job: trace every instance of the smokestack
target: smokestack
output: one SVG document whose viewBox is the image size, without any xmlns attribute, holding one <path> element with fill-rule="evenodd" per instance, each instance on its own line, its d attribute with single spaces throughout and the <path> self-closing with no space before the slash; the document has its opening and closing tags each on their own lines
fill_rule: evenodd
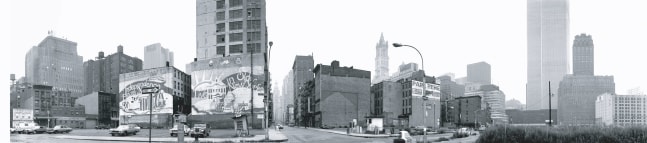
<svg viewBox="0 0 647 143">
<path fill-rule="evenodd" d="M 120 45 L 118 47 L 118 53 L 123 53 L 123 47 L 124 46 Z"/>
<path fill-rule="evenodd" d="M 168 61 L 166 61 L 166 67 L 170 67 L 170 62 Z"/>
</svg>

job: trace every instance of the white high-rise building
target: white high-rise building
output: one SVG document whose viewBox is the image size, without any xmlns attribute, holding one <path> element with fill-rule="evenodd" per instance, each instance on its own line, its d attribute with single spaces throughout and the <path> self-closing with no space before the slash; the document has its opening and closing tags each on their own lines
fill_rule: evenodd
<svg viewBox="0 0 647 143">
<path fill-rule="evenodd" d="M 595 104 L 595 120 L 596 124 L 603 125 L 623 125 L 627 126 L 640 125 L 647 125 L 647 95 L 619 95 L 613 94 L 605 93 L 597 97 Z"/>
<path fill-rule="evenodd" d="M 375 68 L 375 74 L 372 81 L 372 84 L 378 83 L 389 78 L 389 68 L 388 45 L 388 41 L 384 40 L 383 34 L 381 34 L 380 39 L 376 46 Z"/>
<path fill-rule="evenodd" d="M 166 66 L 166 62 L 169 62 L 169 66 L 173 66 L 174 64 L 174 59 L 173 52 L 165 48 L 159 43 L 155 43 L 145 47 L 145 51 L 143 69 L 148 69 Z"/>
<path fill-rule="evenodd" d="M 558 88 L 559 83 L 563 76 L 569 73 L 568 51 L 569 33 L 569 0 L 527 0 L 527 73 L 526 96 L 527 110 L 549 109 L 548 82 L 550 81 L 554 86 L 550 86 L 553 93 L 557 96 L 556 92 Z M 557 109 L 557 98 L 552 98 L 552 109 Z"/>
</svg>

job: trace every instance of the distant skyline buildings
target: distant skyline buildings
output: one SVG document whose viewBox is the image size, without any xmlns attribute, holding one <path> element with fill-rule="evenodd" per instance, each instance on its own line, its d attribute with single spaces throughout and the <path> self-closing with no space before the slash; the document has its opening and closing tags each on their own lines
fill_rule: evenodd
<svg viewBox="0 0 647 143">
<path fill-rule="evenodd" d="M 592 36 L 584 33 L 583 33 L 579 35 L 576 35 L 573 41 L 573 47 L 572 51 L 573 57 L 573 74 L 576 75 L 594 75 L 594 66 L 595 68 L 594 61 L 594 46 L 592 38 Z"/>
<path fill-rule="evenodd" d="M 144 60 L 143 69 L 148 69 L 160 67 L 166 67 L 166 62 L 169 62 L 169 66 L 174 66 L 174 53 L 168 49 L 163 47 L 160 43 L 156 43 L 147 46 L 143 49 L 145 50 L 144 55 Z"/>
<path fill-rule="evenodd" d="M 83 63 L 84 71 L 85 83 L 86 87 L 84 91 L 83 95 L 87 95 L 92 93 L 101 91 L 106 93 L 117 94 L 119 93 L 119 74 L 133 72 L 142 70 L 143 63 L 141 59 L 128 55 L 123 52 L 123 46 L 119 45 L 117 48 L 117 52 L 106 56 L 105 57 L 104 52 L 98 52 L 98 56 L 93 60 L 88 60 Z"/>
<path fill-rule="evenodd" d="M 31 48 L 25 57 L 25 77 L 28 83 L 46 85 L 52 86 L 52 89 L 56 91 L 71 91 L 71 97 L 79 97 L 85 95 L 83 94 L 85 87 L 83 73 L 83 57 L 77 54 L 77 43 L 66 39 L 55 37 L 51 34 L 46 37 L 38 45 Z"/>
<path fill-rule="evenodd" d="M 388 41 L 385 41 L 384 38 L 383 33 L 381 33 L 379 42 L 376 45 L 375 67 L 375 73 L 371 83 L 374 84 L 378 83 L 389 78 L 389 66 L 388 45 Z"/>
<path fill-rule="evenodd" d="M 478 83 L 483 84 L 491 84 L 491 65 L 483 61 L 481 62 L 473 63 L 467 65 L 467 80 L 470 82 Z"/>
<path fill-rule="evenodd" d="M 526 104 L 528 110 L 549 109 L 548 82 L 559 83 L 563 76 L 569 73 L 568 51 L 569 27 L 569 0 L 527 0 L 527 65 Z M 552 98 L 552 109 L 557 109 L 557 98 Z M 557 91 L 558 86 L 552 86 L 551 91 Z"/>
</svg>

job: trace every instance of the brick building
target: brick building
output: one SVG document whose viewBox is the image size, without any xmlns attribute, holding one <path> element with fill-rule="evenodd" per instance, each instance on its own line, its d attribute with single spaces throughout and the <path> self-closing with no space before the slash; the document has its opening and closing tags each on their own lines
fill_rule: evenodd
<svg viewBox="0 0 647 143">
<path fill-rule="evenodd" d="M 329 65 L 318 64 L 313 71 L 315 75 L 314 82 L 315 87 L 314 92 L 314 105 L 313 109 L 314 123 L 315 126 L 332 126 L 336 127 L 348 125 L 351 121 L 356 120 L 359 126 L 366 126 L 365 117 L 370 115 L 370 89 L 371 75 L 370 71 L 355 69 L 352 67 L 340 67 L 339 61 L 334 61 Z"/>
<path fill-rule="evenodd" d="M 399 120 L 399 124 L 401 128 L 420 126 L 435 127 L 439 127 L 440 123 L 440 115 L 441 111 L 440 98 L 440 87 L 435 81 L 435 77 L 426 76 L 423 70 L 419 70 L 412 73 L 410 77 L 405 77 L 397 81 L 402 87 L 401 96 L 402 94 L 402 114 L 398 115 Z M 422 82 L 421 82 L 424 77 L 427 82 L 423 85 L 427 87 L 426 88 L 424 93 L 428 96 L 430 96 L 429 100 L 423 100 L 421 91 L 423 86 Z M 420 91 L 416 91 L 418 88 Z"/>
<path fill-rule="evenodd" d="M 76 99 L 76 104 L 84 105 L 85 109 L 86 120 L 85 124 L 85 128 L 93 128 L 99 125 L 103 125 L 111 127 L 117 127 L 119 124 L 119 106 L 117 100 L 116 94 L 109 93 L 103 92 L 94 92 Z"/>
<path fill-rule="evenodd" d="M 83 105 L 78 105 L 75 103 L 76 97 L 72 96 L 70 91 L 61 91 L 53 90 L 53 86 L 41 85 L 30 85 L 32 86 L 27 86 L 20 96 L 20 107 L 26 109 L 33 110 L 33 121 L 39 125 L 53 127 L 56 125 L 66 125 L 73 128 L 82 128 L 85 124 L 85 113 Z"/>
</svg>

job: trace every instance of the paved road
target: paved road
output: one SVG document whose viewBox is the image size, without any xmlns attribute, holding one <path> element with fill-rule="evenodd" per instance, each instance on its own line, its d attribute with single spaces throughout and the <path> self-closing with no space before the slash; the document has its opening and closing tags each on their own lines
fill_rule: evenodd
<svg viewBox="0 0 647 143">
<path fill-rule="evenodd" d="M 59 143 L 83 143 L 90 142 L 88 143 L 102 142 L 106 142 L 104 141 L 76 140 L 72 139 L 62 139 L 55 137 L 63 135 L 84 136 L 101 136 L 110 137 L 109 130 L 82 129 L 74 129 L 71 133 L 57 134 L 49 134 L 45 133 L 41 134 L 19 134 L 15 133 L 10 135 L 10 139 L 12 143 L 16 142 L 21 143 L 38 143 L 42 142 Z M 220 129 L 212 129 L 211 134 L 208 138 L 227 138 L 232 137 L 235 133 L 232 129 L 228 130 Z M 168 129 L 152 129 L 152 138 L 167 137 L 171 137 L 169 134 Z M 137 137 L 148 138 L 148 129 L 143 129 L 135 135 L 130 135 L 127 137 Z M 264 130 L 251 130 L 250 133 L 253 134 L 264 134 Z M 193 141 L 193 138 L 189 137 L 185 137 L 185 141 Z M 118 142 L 117 140 L 113 142 Z"/>
<path fill-rule="evenodd" d="M 369 138 L 353 137 L 349 136 L 330 133 L 311 130 L 306 129 L 302 128 L 286 127 L 281 132 L 288 137 L 288 142 L 291 143 L 306 143 L 304 142 L 311 143 L 391 143 L 395 137 L 385 138 Z"/>
<path fill-rule="evenodd" d="M 13 143 L 40 143 L 44 142 L 51 143 L 101 143 L 101 141 L 78 140 L 68 139 L 61 139 L 54 137 L 56 136 L 63 135 L 61 134 L 12 134 L 10 136 L 10 141 Z"/>
</svg>

